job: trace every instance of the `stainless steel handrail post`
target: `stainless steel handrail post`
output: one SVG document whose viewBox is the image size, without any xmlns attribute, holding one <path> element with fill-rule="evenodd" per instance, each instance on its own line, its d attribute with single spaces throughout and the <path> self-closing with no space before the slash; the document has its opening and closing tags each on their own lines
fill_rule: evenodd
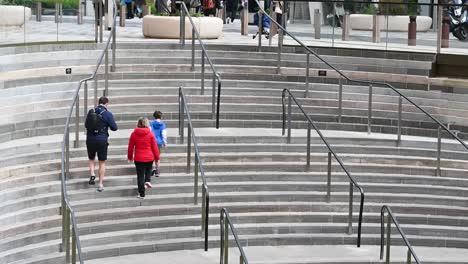
<svg viewBox="0 0 468 264">
<path fill-rule="evenodd" d="M 113 30 L 112 35 L 112 61 L 111 72 L 115 72 L 116 70 L 116 37 L 116 30 Z M 117 12 L 117 10 L 114 10 L 114 12 Z"/>
<path fill-rule="evenodd" d="M 215 116 L 216 100 L 216 76 L 214 72 L 213 71 L 212 82 L 212 117 L 214 120 Z"/>
<path fill-rule="evenodd" d="M 66 170 L 66 174 L 65 175 L 67 179 L 70 175 L 70 137 L 69 133 L 67 133 L 66 138 L 66 148 L 65 152 L 66 156 L 66 167 L 65 165 Z"/>
<path fill-rule="evenodd" d="M 391 218 L 390 214 L 388 214 L 387 219 L 387 237 L 386 244 L 386 264 L 389 264 L 390 262 L 390 258 L 391 240 Z"/>
<path fill-rule="evenodd" d="M 371 132 L 372 118 L 372 94 L 373 90 L 372 88 L 372 84 L 369 84 L 369 91 L 368 108 L 368 134 L 372 133 Z"/>
<path fill-rule="evenodd" d="M 105 50 L 105 84 L 104 96 L 108 96 L 109 94 L 108 88 L 109 82 L 109 51 L 107 47 Z"/>
<path fill-rule="evenodd" d="M 221 209 L 220 216 L 220 264 L 224 264 L 224 231 L 225 233 L 224 226 L 224 221 L 226 221 L 222 210 Z"/>
<path fill-rule="evenodd" d="M 258 39 L 258 52 L 261 52 L 262 42 L 263 24 L 263 14 L 261 10 L 259 10 L 257 14 L 258 14 L 259 21 L 258 22 L 259 26 Z"/>
<path fill-rule="evenodd" d="M 353 234 L 352 222 L 353 212 L 353 192 L 354 188 L 353 183 L 350 183 L 349 196 L 349 207 L 348 224 L 348 233 L 349 235 Z"/>
<path fill-rule="evenodd" d="M 195 155 L 195 159 L 194 174 L 194 205 L 197 205 L 198 203 L 198 190 L 199 166 L 199 159 L 198 155 Z"/>
<path fill-rule="evenodd" d="M 79 139 L 80 121 L 80 99 L 79 94 L 78 94 L 75 105 L 75 135 L 74 148 L 78 148 L 79 146 Z"/>
<path fill-rule="evenodd" d="M 436 176 L 441 176 L 441 148 L 442 132 L 440 126 L 439 125 L 438 129 L 437 150 L 437 161 Z"/>
<path fill-rule="evenodd" d="M 84 86 L 84 100 L 83 113 L 83 117 L 86 118 L 88 110 L 88 83 L 89 82 L 85 81 Z M 85 135 L 87 131 L 84 125 L 83 127 Z M 82 121 L 85 122 L 85 120 Z"/>
<path fill-rule="evenodd" d="M 62 222 L 61 220 L 62 226 L 61 233 L 61 237 L 60 252 L 64 252 L 65 250 L 65 238 L 66 238 L 65 234 L 66 216 L 66 208 L 65 195 L 63 187 L 63 185 L 62 184 L 61 191 L 61 205 L 59 214 L 62 216 Z"/>
<path fill-rule="evenodd" d="M 244 259 L 242 255 L 240 255 L 239 263 L 242 264 L 244 264 Z"/>
<path fill-rule="evenodd" d="M 70 213 L 67 207 L 66 208 L 65 221 L 65 249 L 66 255 L 65 253 L 66 263 L 70 263 L 71 252 L 70 243 Z"/>
<path fill-rule="evenodd" d="M 72 225 L 72 247 L 71 245 L 72 249 L 72 261 L 71 263 L 75 264 L 76 262 L 76 254 L 77 252 L 76 237 L 75 229 Z"/>
<path fill-rule="evenodd" d="M 205 77 L 205 54 L 204 50 L 202 50 L 201 63 L 202 64 L 201 67 L 201 95 L 204 95 Z"/>
<path fill-rule="evenodd" d="M 281 29 L 278 29 L 278 45 L 277 62 L 277 74 L 280 74 L 281 72 L 281 62 L 282 48 L 283 44 L 282 42 L 283 34 Z"/>
<path fill-rule="evenodd" d="M 312 124 L 308 123 L 307 136 L 307 157 L 306 166 L 307 170 L 310 170 L 310 166 L 311 152 L 311 125 Z"/>
<path fill-rule="evenodd" d="M 287 114 L 288 119 L 287 121 L 288 125 L 287 138 L 287 142 L 288 144 L 291 143 L 291 126 L 292 104 L 292 99 L 290 95 L 288 97 L 288 116 Z"/>
<path fill-rule="evenodd" d="M 343 91 L 342 82 L 342 78 L 340 75 L 339 79 L 338 96 L 338 122 L 341 123 L 342 121 L 342 97 Z"/>
<path fill-rule="evenodd" d="M 206 202 L 205 207 L 205 241 L 204 250 L 207 251 L 208 251 L 208 247 L 209 231 L 209 218 L 210 198 L 208 190 L 208 188 L 205 183 L 204 185 L 203 183 L 203 187 L 204 189 Z"/>
<path fill-rule="evenodd" d="M 185 12 L 184 8 L 181 8 L 180 13 L 181 14 L 180 19 L 180 42 L 181 48 L 184 48 L 185 46 Z"/>
<path fill-rule="evenodd" d="M 103 22 L 102 18 L 104 11 L 103 13 L 102 6 L 102 0 L 99 0 L 98 2 L 99 18 L 99 37 L 101 44 L 103 41 Z"/>
<path fill-rule="evenodd" d="M 98 75 L 96 75 L 94 79 L 94 106 L 97 107 L 98 103 Z"/>
<path fill-rule="evenodd" d="M 329 203 L 331 200 L 331 178 L 332 158 L 332 154 L 329 150 L 328 154 L 328 158 L 327 173 L 327 202 Z"/>
<path fill-rule="evenodd" d="M 309 72 L 310 58 L 310 54 L 311 53 L 307 52 L 306 59 L 306 78 L 305 76 L 306 80 L 305 79 L 306 83 L 306 88 L 304 96 L 306 98 L 308 97 L 309 85 Z"/>
<path fill-rule="evenodd" d="M 186 171 L 188 175 L 190 173 L 191 161 L 191 131 L 192 129 L 191 124 L 188 124 L 187 128 L 187 166 Z"/>
<path fill-rule="evenodd" d="M 402 98 L 403 97 L 399 96 L 398 109 L 398 121 L 397 138 L 397 146 L 401 146 L 401 142 L 402 124 Z"/>
<path fill-rule="evenodd" d="M 411 264 L 412 261 L 411 252 L 408 248 L 407 255 L 407 264 Z"/>
<path fill-rule="evenodd" d="M 95 17 L 94 18 L 95 38 L 95 43 L 98 43 L 99 28 L 98 27 L 99 10 L 98 3 L 99 5 L 99 0 L 93 0 L 94 5 L 95 3 L 94 13 Z"/>
<path fill-rule="evenodd" d="M 180 122 L 179 123 L 180 139 L 180 143 L 183 144 L 184 142 L 184 134 L 185 116 L 185 111 L 184 106 L 185 102 L 183 98 L 181 100 L 181 107 L 179 117 Z"/>
<path fill-rule="evenodd" d="M 192 54 L 191 63 L 191 71 L 195 71 L 195 30 L 193 26 L 192 28 L 192 37 L 191 41 L 192 43 L 192 47 L 191 56 Z"/>
<path fill-rule="evenodd" d="M 224 228 L 225 231 L 224 234 L 225 237 L 224 238 L 225 241 L 224 246 L 225 251 L 224 258 L 224 264 L 228 264 L 229 258 L 229 225 L 228 221 L 229 221 L 227 217 L 226 216 L 226 220 L 224 222 L 225 227 Z"/>
<path fill-rule="evenodd" d="M 202 200 L 201 221 L 201 231 L 202 237 L 204 236 L 205 232 L 205 219 L 206 201 L 206 194 L 204 189 L 202 186 Z"/>
</svg>

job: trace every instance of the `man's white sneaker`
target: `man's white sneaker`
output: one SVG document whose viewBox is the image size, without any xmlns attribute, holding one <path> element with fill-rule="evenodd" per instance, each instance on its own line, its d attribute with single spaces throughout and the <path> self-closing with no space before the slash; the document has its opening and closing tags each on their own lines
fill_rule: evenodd
<svg viewBox="0 0 468 264">
<path fill-rule="evenodd" d="M 149 182 L 145 182 L 145 187 L 148 188 L 152 188 L 152 184 Z"/>
</svg>

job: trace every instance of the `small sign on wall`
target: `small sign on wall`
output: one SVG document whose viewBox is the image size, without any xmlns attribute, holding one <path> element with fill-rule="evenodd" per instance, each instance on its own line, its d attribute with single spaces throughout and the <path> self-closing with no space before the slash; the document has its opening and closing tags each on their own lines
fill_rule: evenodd
<svg viewBox="0 0 468 264">
<path fill-rule="evenodd" d="M 318 72 L 318 76 L 327 76 L 327 71 L 325 70 L 319 70 Z"/>
<path fill-rule="evenodd" d="M 66 68 L 66 74 L 72 74 L 72 68 Z"/>
</svg>

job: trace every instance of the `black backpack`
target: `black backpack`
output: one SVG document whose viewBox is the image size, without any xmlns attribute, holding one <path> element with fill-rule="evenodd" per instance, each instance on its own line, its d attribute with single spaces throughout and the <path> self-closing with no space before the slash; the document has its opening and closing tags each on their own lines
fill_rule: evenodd
<svg viewBox="0 0 468 264">
<path fill-rule="evenodd" d="M 92 108 L 94 109 L 90 109 L 87 115 L 85 122 L 85 126 L 88 131 L 92 133 L 97 134 L 103 130 L 104 130 L 105 126 L 102 115 L 106 110 L 104 109 L 100 114 L 96 113 L 96 109 Z"/>
</svg>

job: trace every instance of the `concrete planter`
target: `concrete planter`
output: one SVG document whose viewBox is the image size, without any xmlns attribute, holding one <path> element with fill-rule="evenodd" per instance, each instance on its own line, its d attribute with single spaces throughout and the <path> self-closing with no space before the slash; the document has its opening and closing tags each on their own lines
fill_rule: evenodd
<svg viewBox="0 0 468 264">
<path fill-rule="evenodd" d="M 351 30 L 372 30 L 373 24 L 372 19 L 373 15 L 353 14 L 350 15 L 351 25 Z M 388 16 L 388 27 L 389 31 L 399 31 L 404 32 L 408 31 L 409 16 Z M 427 16 L 417 16 L 416 22 L 417 24 L 417 32 L 425 32 L 429 30 L 432 25 L 432 19 Z M 385 31 L 387 26 L 387 17 L 383 16 L 379 16 L 380 27 L 381 31 Z"/>
<path fill-rule="evenodd" d="M 178 39 L 180 35 L 180 17 L 172 16 L 158 16 L 148 15 L 143 18 L 142 28 L 144 36 L 148 38 Z M 192 17 L 193 20 L 200 34 L 201 38 L 208 39 L 217 39 L 222 35 L 223 25 L 222 19 L 215 17 Z M 188 18 L 185 19 L 185 34 L 186 38 L 191 39 L 192 31 L 192 27 Z"/>
<path fill-rule="evenodd" d="M 21 26 L 25 24 L 25 20 L 28 21 L 31 17 L 31 9 L 26 7 L 20 6 L 12 6 L 0 5 L 0 26 Z"/>
</svg>

